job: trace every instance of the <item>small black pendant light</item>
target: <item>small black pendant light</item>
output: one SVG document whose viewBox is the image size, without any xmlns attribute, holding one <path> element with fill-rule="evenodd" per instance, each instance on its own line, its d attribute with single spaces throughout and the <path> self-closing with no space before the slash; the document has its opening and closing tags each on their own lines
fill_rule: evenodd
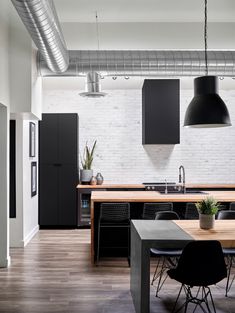
<svg viewBox="0 0 235 313">
<path fill-rule="evenodd" d="M 218 77 L 214 76 L 208 76 L 207 49 L 207 0 L 205 0 L 205 18 L 204 31 L 205 53 L 205 76 L 195 78 L 194 83 L 194 97 L 190 103 L 186 111 L 184 123 L 184 127 L 206 128 L 231 126 L 230 116 L 227 108 L 225 104 L 221 98 L 218 93 Z"/>
</svg>

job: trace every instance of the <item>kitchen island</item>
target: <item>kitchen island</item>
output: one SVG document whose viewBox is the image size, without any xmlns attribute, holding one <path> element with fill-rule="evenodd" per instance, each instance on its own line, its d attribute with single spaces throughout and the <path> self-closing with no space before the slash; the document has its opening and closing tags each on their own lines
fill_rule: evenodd
<svg viewBox="0 0 235 313">
<path fill-rule="evenodd" d="M 97 223 L 99 214 L 100 203 L 105 202 L 129 202 L 131 205 L 131 212 L 133 212 L 134 219 L 136 219 L 135 211 L 140 210 L 144 202 L 169 202 L 178 203 L 197 202 L 209 196 L 213 196 L 218 202 L 225 203 L 235 202 L 235 191 L 219 191 L 206 191 L 203 193 L 197 193 L 175 194 L 161 194 L 156 191 L 93 191 L 91 197 L 91 257 L 91 261 L 94 265 L 96 251 Z"/>
</svg>

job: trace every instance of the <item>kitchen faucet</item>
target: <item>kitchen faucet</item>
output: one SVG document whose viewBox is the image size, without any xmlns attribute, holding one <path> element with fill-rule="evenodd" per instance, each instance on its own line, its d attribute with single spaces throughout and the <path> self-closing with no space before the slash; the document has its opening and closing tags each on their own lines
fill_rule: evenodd
<svg viewBox="0 0 235 313">
<path fill-rule="evenodd" d="M 169 193 L 168 192 L 167 180 L 165 178 L 165 194 Z"/>
<path fill-rule="evenodd" d="M 183 165 L 182 164 L 179 168 L 179 183 L 183 184 L 182 185 L 183 194 L 184 193 L 186 193 L 185 180 L 185 170 Z"/>
</svg>

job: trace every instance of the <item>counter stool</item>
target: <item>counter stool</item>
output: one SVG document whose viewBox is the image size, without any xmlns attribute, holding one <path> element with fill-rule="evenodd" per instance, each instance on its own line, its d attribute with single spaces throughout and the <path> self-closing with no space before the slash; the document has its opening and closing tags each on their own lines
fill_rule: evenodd
<svg viewBox="0 0 235 313">
<path fill-rule="evenodd" d="M 229 210 L 235 211 L 235 202 L 231 202 L 229 208 Z"/>
<path fill-rule="evenodd" d="M 155 216 L 157 212 L 164 211 L 173 211 L 173 203 L 165 202 L 161 203 L 144 203 L 143 211 L 142 215 L 142 219 L 153 220 L 155 219 Z"/>
<path fill-rule="evenodd" d="M 128 244 L 126 248 L 127 248 L 128 252 L 128 262 L 129 264 L 130 254 L 130 204 L 128 203 L 101 203 L 100 209 L 100 213 L 98 223 L 98 233 L 97 252 L 97 256 L 96 260 L 98 265 L 100 253 L 100 244 L 101 230 L 104 228 L 125 228 L 127 229 L 128 237 Z"/>
<path fill-rule="evenodd" d="M 195 203 L 186 203 L 186 207 L 185 214 L 184 218 L 187 220 L 194 220 L 199 219 L 199 214 L 197 209 Z"/>
</svg>

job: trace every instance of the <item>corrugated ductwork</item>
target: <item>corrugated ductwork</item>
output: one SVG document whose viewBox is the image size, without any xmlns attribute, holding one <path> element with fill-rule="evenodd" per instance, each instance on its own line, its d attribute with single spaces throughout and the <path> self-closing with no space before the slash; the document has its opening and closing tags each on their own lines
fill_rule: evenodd
<svg viewBox="0 0 235 313">
<path fill-rule="evenodd" d="M 45 60 L 47 65 L 50 70 L 57 74 L 66 71 L 68 67 L 69 63 L 69 57 L 65 42 L 61 31 L 53 1 L 51 0 L 11 0 L 23 22 L 30 34 L 32 39 L 40 52 L 40 53 Z"/>
<path fill-rule="evenodd" d="M 42 57 L 40 55 L 38 65 L 41 76 L 84 76 L 89 72 L 96 72 L 101 75 L 114 76 L 194 76 L 200 76 L 205 74 L 205 56 L 204 51 L 119 51 L 83 51 L 71 50 L 69 53 L 70 60 L 68 69 L 64 73 L 56 74 L 50 71 Z M 225 76 L 235 77 L 235 51 L 208 51 L 208 59 L 209 75 Z"/>
</svg>

